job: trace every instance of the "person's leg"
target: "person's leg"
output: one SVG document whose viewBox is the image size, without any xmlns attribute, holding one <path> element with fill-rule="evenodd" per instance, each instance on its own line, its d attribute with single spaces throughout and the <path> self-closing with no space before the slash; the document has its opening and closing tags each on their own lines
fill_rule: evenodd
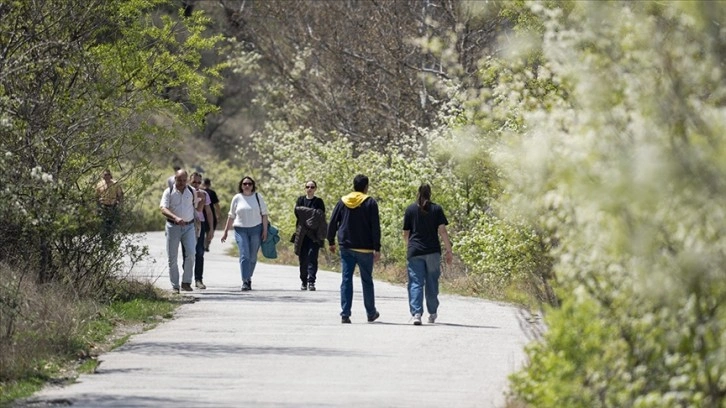
<svg viewBox="0 0 726 408">
<path fill-rule="evenodd" d="M 235 233 L 235 238 L 238 248 L 239 255 L 240 273 L 241 279 L 244 284 L 245 281 L 246 271 L 249 267 L 249 258 L 248 254 L 249 250 L 249 243 L 248 236 L 244 228 L 238 227 L 234 227 Z"/>
<path fill-rule="evenodd" d="M 348 317 L 351 315 L 351 311 L 353 295 L 353 275 L 356 263 L 355 253 L 349 250 L 341 247 L 340 250 L 342 273 L 340 292 L 341 292 L 341 316 Z"/>
<path fill-rule="evenodd" d="M 372 278 L 374 258 L 373 253 L 366 253 L 356 252 L 355 254 L 358 266 L 359 266 L 360 277 L 362 285 L 364 304 L 368 318 L 372 318 L 376 313 L 374 290 L 373 278 Z"/>
<path fill-rule="evenodd" d="M 167 222 L 165 227 L 166 243 L 168 262 L 169 279 L 173 289 L 179 289 L 178 251 L 181 238 L 181 227 L 171 224 Z"/>
<path fill-rule="evenodd" d="M 423 256 L 415 256 L 408 259 L 407 263 L 408 281 L 408 292 L 410 312 L 412 316 L 423 314 L 423 302 L 426 271 L 426 263 Z"/>
<path fill-rule="evenodd" d="M 303 240 L 298 257 L 299 263 L 299 277 L 303 286 L 307 286 L 308 276 L 309 248 L 311 241 L 309 238 L 303 236 Z"/>
<path fill-rule="evenodd" d="M 262 240 L 261 241 L 262 225 L 260 225 L 253 227 L 249 228 L 249 262 L 249 273 L 247 281 L 249 283 L 254 273 Z"/>
<path fill-rule="evenodd" d="M 193 268 L 195 255 L 196 237 L 195 228 L 193 224 L 191 224 L 181 227 L 181 243 L 185 250 L 185 254 L 182 278 L 182 283 L 191 284 L 193 276 Z"/>
<path fill-rule="evenodd" d="M 437 312 L 439 305 L 438 295 L 439 291 L 439 283 L 441 259 L 441 254 L 437 252 L 432 254 L 425 255 L 426 263 L 425 289 L 426 307 L 429 314 L 434 316 Z"/>
<path fill-rule="evenodd" d="M 308 252 L 307 273 L 307 280 L 309 284 L 316 284 L 316 279 L 318 267 L 318 259 L 320 247 L 319 245 L 311 241 L 310 247 Z"/>
<path fill-rule="evenodd" d="M 204 259 L 206 236 L 206 230 L 208 229 L 208 225 L 206 221 L 203 221 L 201 230 L 200 235 L 197 239 L 195 249 L 194 277 L 195 281 L 203 281 L 204 263 Z"/>
</svg>

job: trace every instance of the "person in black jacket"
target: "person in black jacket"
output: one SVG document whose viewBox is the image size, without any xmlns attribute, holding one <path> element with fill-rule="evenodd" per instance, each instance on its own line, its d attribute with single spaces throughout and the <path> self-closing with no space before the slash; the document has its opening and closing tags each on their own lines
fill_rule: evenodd
<svg viewBox="0 0 726 408">
<path fill-rule="evenodd" d="M 295 251 L 298 256 L 301 285 L 301 290 L 305 290 L 316 291 L 315 285 L 318 266 L 318 260 L 319 250 L 323 243 L 325 237 L 319 237 L 315 236 L 315 229 L 310 225 L 314 223 L 317 225 L 324 224 L 325 216 L 325 205 L 323 200 L 315 195 L 317 184 L 314 180 L 310 180 L 305 183 L 305 189 L 306 195 L 298 197 L 296 202 L 295 213 L 296 218 Z"/>
<path fill-rule="evenodd" d="M 367 194 L 370 180 L 364 175 L 356 175 L 353 181 L 354 192 L 342 197 L 333 210 L 327 232 L 327 237 L 330 251 L 334 253 L 336 247 L 335 243 L 336 233 L 340 246 L 340 252 L 342 268 L 341 297 L 341 323 L 351 323 L 350 317 L 353 294 L 353 285 L 352 281 L 355 266 L 358 265 L 362 284 L 364 303 L 368 322 L 374 322 L 380 315 L 375 306 L 374 287 L 372 276 L 374 262 L 380 260 L 381 234 L 379 212 L 377 202 Z"/>
</svg>

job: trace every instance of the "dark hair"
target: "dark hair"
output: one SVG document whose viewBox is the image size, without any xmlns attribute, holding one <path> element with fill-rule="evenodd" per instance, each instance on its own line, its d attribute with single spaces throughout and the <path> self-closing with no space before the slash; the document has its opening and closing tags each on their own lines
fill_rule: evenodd
<svg viewBox="0 0 726 408">
<path fill-rule="evenodd" d="M 204 178 L 203 180 L 203 184 L 204 184 L 211 187 L 211 185 L 212 183 L 210 178 Z"/>
<path fill-rule="evenodd" d="M 316 181 L 315 181 L 311 179 L 311 180 L 306 181 L 304 184 L 307 185 L 308 183 L 312 183 L 317 189 L 317 185 Z"/>
<path fill-rule="evenodd" d="M 179 171 L 177 170 L 181 170 L 181 166 L 177 165 L 174 165 L 173 168 L 174 172 Z"/>
<path fill-rule="evenodd" d="M 418 207 L 425 215 L 428 211 L 430 206 L 431 198 L 431 189 L 430 185 L 426 183 L 422 183 L 418 188 L 417 201 Z"/>
<path fill-rule="evenodd" d="M 353 181 L 353 187 L 354 191 L 359 192 L 364 192 L 369 183 L 369 180 L 367 176 L 360 174 L 356 175 Z"/>
<path fill-rule="evenodd" d="M 241 193 L 243 193 L 243 182 L 246 180 L 250 180 L 252 183 L 252 192 L 255 192 L 256 190 L 256 184 L 254 180 L 249 176 L 244 176 L 240 181 L 238 184 L 238 191 Z"/>
</svg>

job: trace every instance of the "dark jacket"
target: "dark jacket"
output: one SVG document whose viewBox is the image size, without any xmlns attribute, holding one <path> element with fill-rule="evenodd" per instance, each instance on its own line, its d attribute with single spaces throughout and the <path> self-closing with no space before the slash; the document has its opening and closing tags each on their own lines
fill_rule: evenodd
<svg viewBox="0 0 726 408">
<path fill-rule="evenodd" d="M 295 233 L 294 248 L 295 255 L 299 255 L 305 237 L 309 238 L 318 245 L 322 245 L 326 237 L 327 224 L 326 224 L 324 212 L 319 209 L 311 208 L 303 206 L 295 206 L 295 214 L 298 220 Z"/>
<path fill-rule="evenodd" d="M 327 236 L 330 246 L 335 244 L 336 232 L 340 247 L 351 249 L 360 249 L 380 251 L 381 245 L 381 234 L 378 204 L 373 198 L 362 193 L 354 192 L 343 197 L 336 205 L 331 216 L 328 227 Z"/>
</svg>

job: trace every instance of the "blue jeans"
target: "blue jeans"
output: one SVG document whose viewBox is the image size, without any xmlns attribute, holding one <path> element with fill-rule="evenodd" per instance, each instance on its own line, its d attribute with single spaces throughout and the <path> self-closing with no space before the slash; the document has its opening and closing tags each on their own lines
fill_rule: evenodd
<svg viewBox="0 0 726 408">
<path fill-rule="evenodd" d="M 169 276 L 172 288 L 179 289 L 179 280 L 178 255 L 180 242 L 184 250 L 182 283 L 191 283 L 192 279 L 192 271 L 195 254 L 196 237 L 194 225 L 193 223 L 183 226 L 173 224 L 166 222 L 165 232 L 166 236 Z"/>
<path fill-rule="evenodd" d="M 318 268 L 318 258 L 320 246 L 307 237 L 304 237 L 299 256 L 299 270 L 300 274 L 299 276 L 303 284 L 316 282 L 316 276 Z"/>
<path fill-rule="evenodd" d="M 439 304 L 438 298 L 440 270 L 441 254 L 437 252 L 429 254 L 410 257 L 407 262 L 409 303 L 411 315 L 423 314 L 423 300 L 425 295 L 427 310 L 429 314 L 436 314 Z"/>
<path fill-rule="evenodd" d="M 238 246 L 239 254 L 239 259 L 242 282 L 251 281 L 257 261 L 257 257 L 261 244 L 262 224 L 252 227 L 234 227 L 235 233 L 235 239 Z"/>
<path fill-rule="evenodd" d="M 341 247 L 340 251 L 342 267 L 341 298 L 341 316 L 350 316 L 353 296 L 353 277 L 356 264 L 358 265 L 361 279 L 365 309 L 368 317 L 374 316 L 376 312 L 374 294 L 374 286 L 372 277 L 374 258 L 373 253 L 365 253 L 353 251 L 349 249 Z"/>
</svg>

